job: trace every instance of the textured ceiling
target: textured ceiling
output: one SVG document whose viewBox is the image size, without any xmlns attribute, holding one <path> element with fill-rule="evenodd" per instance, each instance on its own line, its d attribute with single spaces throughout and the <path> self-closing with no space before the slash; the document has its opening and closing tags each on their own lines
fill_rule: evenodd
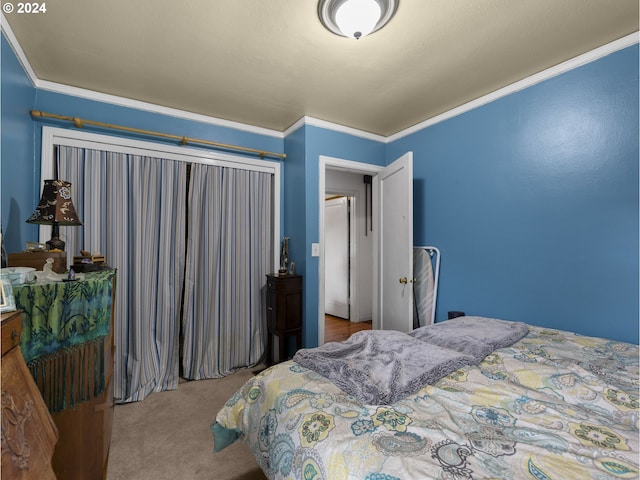
<svg viewBox="0 0 640 480">
<path fill-rule="evenodd" d="M 385 28 L 358 41 L 336 36 L 323 28 L 317 16 L 316 0 L 57 0 L 46 3 L 47 13 L 29 15 L 13 13 L 4 15 L 38 79 L 284 132 L 304 115 L 384 136 L 392 134 L 617 39 L 638 31 L 639 0 L 400 0 L 396 15 Z"/>
</svg>

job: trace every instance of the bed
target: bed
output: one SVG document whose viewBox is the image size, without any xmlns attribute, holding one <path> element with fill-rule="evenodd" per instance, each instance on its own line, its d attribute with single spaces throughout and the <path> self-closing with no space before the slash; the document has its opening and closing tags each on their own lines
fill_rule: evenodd
<svg viewBox="0 0 640 480">
<path fill-rule="evenodd" d="M 244 441 L 269 479 L 353 479 L 376 480 L 413 479 L 614 479 L 639 477 L 638 346 L 564 331 L 528 325 L 526 335 L 512 344 L 495 349 L 478 362 L 455 368 L 434 383 L 422 386 L 414 393 L 379 404 L 363 402 L 316 371 L 292 360 L 273 366 L 254 376 L 228 400 L 211 425 L 215 450 L 219 451 L 237 440 Z"/>
</svg>

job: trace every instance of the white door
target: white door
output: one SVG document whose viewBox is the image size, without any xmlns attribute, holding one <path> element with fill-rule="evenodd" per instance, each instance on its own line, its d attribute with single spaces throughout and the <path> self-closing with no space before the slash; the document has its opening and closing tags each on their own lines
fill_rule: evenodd
<svg viewBox="0 0 640 480">
<path fill-rule="evenodd" d="M 373 328 L 406 332 L 413 330 L 413 193 L 412 152 L 408 152 L 379 172 L 373 179 L 374 217 L 378 224 L 373 224 L 374 236 L 374 275 L 374 309 Z"/>
<path fill-rule="evenodd" d="M 325 201 L 325 312 L 327 314 L 343 318 L 349 319 L 349 220 L 348 201 L 347 197 L 340 197 Z"/>
</svg>

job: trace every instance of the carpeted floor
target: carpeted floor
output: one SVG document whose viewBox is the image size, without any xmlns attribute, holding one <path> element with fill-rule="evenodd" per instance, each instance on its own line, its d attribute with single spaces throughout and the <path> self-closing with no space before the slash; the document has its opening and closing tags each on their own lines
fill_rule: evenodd
<svg viewBox="0 0 640 480">
<path fill-rule="evenodd" d="M 213 453 L 213 439 L 210 426 L 219 410 L 230 396 L 247 380 L 252 376 L 252 370 L 245 370 L 222 379 L 182 382 L 176 391 L 155 393 L 140 402 L 115 406 L 112 437 L 109 460 L 107 480 L 262 480 L 266 478 L 246 446 L 239 441 L 218 453 Z"/>
</svg>

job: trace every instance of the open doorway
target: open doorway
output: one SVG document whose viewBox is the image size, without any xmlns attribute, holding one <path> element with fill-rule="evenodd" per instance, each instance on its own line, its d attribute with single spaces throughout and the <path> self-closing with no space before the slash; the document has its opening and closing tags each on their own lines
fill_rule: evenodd
<svg viewBox="0 0 640 480">
<path fill-rule="evenodd" d="M 355 214 L 355 198 L 342 194 L 327 194 L 325 201 L 325 227 L 324 232 L 325 252 L 325 314 L 344 320 L 351 320 L 351 292 L 353 288 L 351 282 L 355 276 L 352 270 L 356 265 L 357 244 L 355 234 L 356 219 Z"/>
<path fill-rule="evenodd" d="M 320 157 L 320 172 L 319 187 L 321 198 L 319 212 L 320 242 L 318 311 L 318 340 L 320 345 L 328 341 L 338 341 L 359 330 L 371 328 L 373 305 L 373 251 L 371 185 L 365 183 L 364 175 L 373 176 L 383 167 L 327 157 Z M 332 197 L 348 199 L 351 204 L 351 222 L 349 226 L 349 245 L 348 314 L 340 313 L 331 316 L 326 313 L 333 313 L 331 307 L 326 310 L 326 297 L 331 295 L 332 281 L 335 277 L 335 267 L 328 261 L 327 254 L 334 237 L 327 242 L 327 234 L 333 235 L 333 231 L 327 233 L 325 200 Z"/>
<path fill-rule="evenodd" d="M 362 288 L 361 281 L 371 279 L 372 252 L 370 242 L 369 221 L 365 217 L 363 229 L 363 213 L 360 207 L 362 202 L 362 192 L 357 191 L 363 175 L 349 173 L 339 173 L 335 171 L 327 171 L 327 192 L 337 190 L 341 193 L 327 193 L 325 201 L 324 257 L 325 261 L 325 334 L 324 339 L 325 343 L 345 340 L 358 331 L 372 329 L 372 311 L 371 288 Z M 338 188 L 340 185 L 357 187 L 346 192 Z M 358 238 L 364 234 L 364 238 Z"/>
</svg>

